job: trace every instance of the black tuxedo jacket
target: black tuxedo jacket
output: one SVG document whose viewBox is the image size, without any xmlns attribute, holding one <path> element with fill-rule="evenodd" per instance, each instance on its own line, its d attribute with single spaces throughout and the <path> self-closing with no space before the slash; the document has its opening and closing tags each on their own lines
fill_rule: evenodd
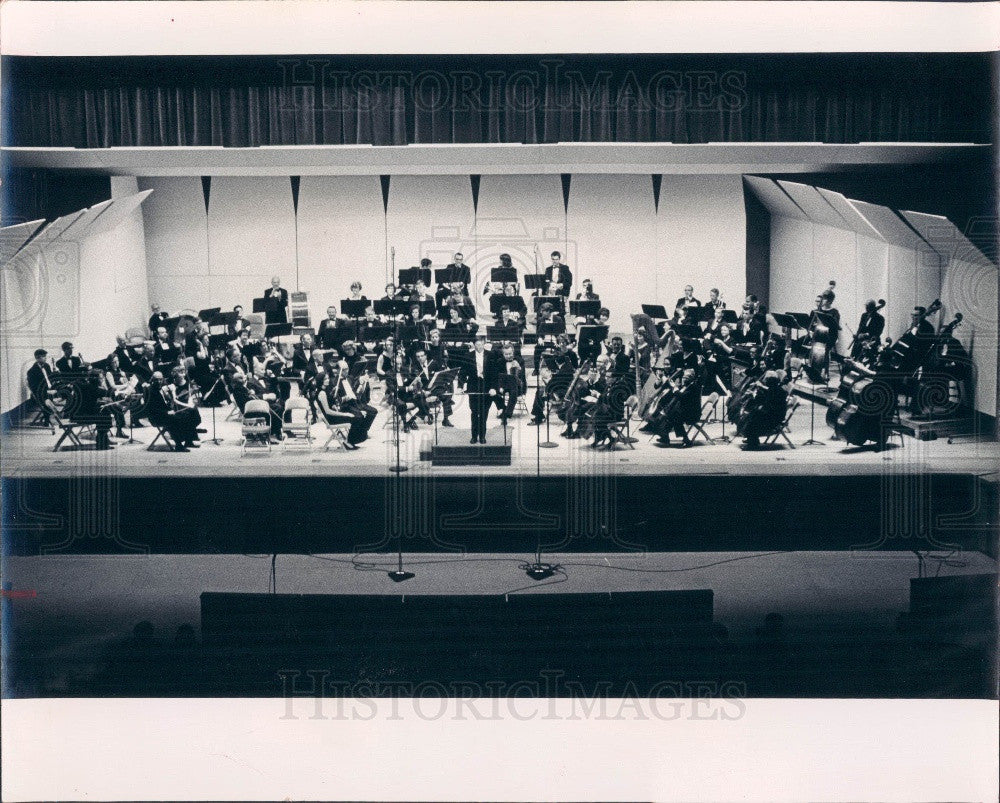
<svg viewBox="0 0 1000 803">
<path fill-rule="evenodd" d="M 549 265 L 545 270 L 544 275 L 547 289 L 549 283 L 561 281 L 562 286 L 557 294 L 569 298 L 573 280 L 573 274 L 568 266 L 560 263 L 558 267 L 560 275 L 556 275 L 556 266 Z"/>
</svg>

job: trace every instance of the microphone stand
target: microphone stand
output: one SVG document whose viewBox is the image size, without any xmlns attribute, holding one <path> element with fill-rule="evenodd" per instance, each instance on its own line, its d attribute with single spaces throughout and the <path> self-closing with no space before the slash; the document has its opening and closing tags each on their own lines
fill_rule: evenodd
<svg viewBox="0 0 1000 803">
<path fill-rule="evenodd" d="M 560 566 L 541 562 L 541 525 L 536 530 L 536 547 L 534 555 L 534 561 L 524 565 L 523 569 L 529 578 L 536 581 L 544 580 L 554 575 Z M 536 497 L 541 500 L 540 455 L 540 449 L 546 445 L 540 442 L 540 427 L 536 427 Z M 549 446 L 558 446 L 553 443 Z M 548 405 L 545 412 L 548 413 Z"/>
<path fill-rule="evenodd" d="M 550 405 L 550 397 L 546 393 L 545 406 L 545 417 L 546 439 L 545 441 L 538 444 L 538 448 L 557 448 L 559 444 L 550 440 L 550 416 L 551 412 Z M 540 427 L 536 428 L 540 431 Z"/>
<path fill-rule="evenodd" d="M 216 405 L 211 405 L 212 417 L 212 437 L 208 442 L 212 443 L 215 445 L 221 445 L 224 439 L 217 436 L 216 427 Z M 222 381 L 221 375 L 219 376 L 209 391 L 207 395 L 211 396 Z"/>
<path fill-rule="evenodd" d="M 816 386 L 815 379 L 810 375 L 811 390 L 810 421 L 810 438 L 801 445 L 806 446 L 824 445 L 826 444 L 814 438 L 814 429 L 815 407 L 816 402 L 815 398 L 816 390 Z"/>
</svg>

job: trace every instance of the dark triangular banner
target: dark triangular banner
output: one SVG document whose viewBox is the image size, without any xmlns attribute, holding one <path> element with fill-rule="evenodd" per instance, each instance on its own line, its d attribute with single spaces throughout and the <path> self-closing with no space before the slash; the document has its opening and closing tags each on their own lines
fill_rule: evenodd
<svg viewBox="0 0 1000 803">
<path fill-rule="evenodd" d="M 568 202 L 570 190 L 571 178 L 571 174 L 561 174 L 562 189 L 564 204 L 564 212 L 568 212 Z"/>
<path fill-rule="evenodd" d="M 651 177 L 652 179 L 654 198 L 655 209 L 658 213 L 658 206 L 660 197 L 662 181 L 662 174 L 654 174 Z"/>
<path fill-rule="evenodd" d="M 481 178 L 481 175 L 470 175 L 474 207 L 474 213 L 478 214 L 478 202 Z"/>
<path fill-rule="evenodd" d="M 301 178 L 298 176 L 290 176 L 294 213 L 297 215 L 298 204 Z"/>
<path fill-rule="evenodd" d="M 201 178 L 206 214 L 209 208 L 210 195 L 211 177 L 209 176 L 202 176 Z"/>
<path fill-rule="evenodd" d="M 387 214 L 388 196 L 389 198 L 390 176 L 388 175 L 381 175 L 380 178 L 384 209 Z"/>
</svg>

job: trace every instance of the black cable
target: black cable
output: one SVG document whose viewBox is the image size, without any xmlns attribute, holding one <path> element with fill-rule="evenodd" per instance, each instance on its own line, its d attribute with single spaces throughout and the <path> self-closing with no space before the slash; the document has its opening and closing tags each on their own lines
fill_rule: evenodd
<svg viewBox="0 0 1000 803">
<path fill-rule="evenodd" d="M 604 564 L 596 563 L 565 563 L 564 566 L 577 566 L 601 568 L 640 573 L 665 574 L 678 573 L 717 566 L 740 561 L 777 555 L 794 554 L 794 551 L 786 551 L 782 550 L 741 556 L 699 565 L 668 569 L 648 569 L 613 565 L 609 563 Z"/>
<path fill-rule="evenodd" d="M 553 572 L 561 578 L 541 582 L 537 582 L 503 592 L 502 595 L 505 596 L 523 591 L 564 583 L 569 579 L 568 574 L 563 570 L 562 566 L 556 565 L 552 565 Z M 522 563 L 519 568 L 525 570 L 532 564 Z"/>
</svg>

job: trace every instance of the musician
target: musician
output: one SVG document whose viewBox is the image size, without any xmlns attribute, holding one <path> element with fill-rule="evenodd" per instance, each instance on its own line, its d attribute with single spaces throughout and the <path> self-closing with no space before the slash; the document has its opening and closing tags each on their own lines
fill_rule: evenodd
<svg viewBox="0 0 1000 803">
<path fill-rule="evenodd" d="M 447 270 L 452 271 L 453 283 L 459 283 L 466 288 L 471 282 L 471 270 L 469 266 L 464 263 L 464 255 L 457 251 L 454 255 L 453 262 L 447 266 Z"/>
<path fill-rule="evenodd" d="M 727 307 L 725 303 L 721 298 L 721 294 L 717 288 L 710 288 L 710 296 L 706 306 L 712 307 L 716 311 L 723 310 Z"/>
<path fill-rule="evenodd" d="M 768 371 L 761 381 L 762 387 L 746 407 L 737 431 L 744 436 L 746 443 L 741 447 L 745 450 L 760 449 L 760 437 L 770 433 L 783 422 L 787 406 L 787 392 L 781 383 L 781 375 L 775 371 Z"/>
<path fill-rule="evenodd" d="M 635 331 L 634 336 L 634 343 L 628 344 L 630 358 L 634 364 L 638 364 L 638 367 L 643 376 L 647 375 L 651 367 L 652 355 L 652 347 L 647 338 L 645 330 L 640 328 Z"/>
<path fill-rule="evenodd" d="M 259 341 L 255 340 L 251 340 L 250 329 L 242 329 L 235 343 L 249 366 L 252 361 L 260 356 L 264 349 L 264 345 Z"/>
<path fill-rule="evenodd" d="M 606 435 L 607 421 L 603 420 L 603 427 L 598 427 L 598 419 L 607 417 L 598 415 L 597 407 L 606 396 L 607 390 L 606 376 L 609 365 L 608 357 L 602 353 L 591 366 L 589 371 L 581 377 L 574 392 L 575 399 L 568 399 L 569 403 L 566 414 L 566 428 L 561 435 L 569 440 L 581 437 L 580 423 L 582 419 L 593 418 L 595 425 L 595 443 L 599 443 L 598 434 Z"/>
<path fill-rule="evenodd" d="M 81 356 L 73 354 L 73 343 L 69 341 L 61 343 L 61 348 L 63 355 L 55 363 L 56 369 L 60 374 L 69 375 L 82 373 L 86 368 Z"/>
<path fill-rule="evenodd" d="M 280 443 L 282 438 L 284 405 L 276 393 L 266 391 L 260 384 L 254 383 L 248 375 L 242 371 L 238 371 L 234 374 L 230 390 L 234 403 L 243 415 L 247 404 L 250 400 L 265 401 L 268 405 L 270 412 L 269 420 L 270 428 L 270 436 L 273 443 Z"/>
<path fill-rule="evenodd" d="M 591 301 L 599 301 L 600 299 L 599 295 L 593 292 L 593 286 L 590 279 L 585 279 L 582 283 L 583 291 L 577 294 L 576 300 Z"/>
<path fill-rule="evenodd" d="M 445 332 L 456 332 L 466 334 L 477 332 L 479 327 L 476 321 L 464 319 L 458 306 L 451 306 L 448 313 L 449 317 L 445 324 L 444 328 Z"/>
<path fill-rule="evenodd" d="M 156 364 L 154 346 L 152 343 L 146 343 L 133 364 L 133 370 L 134 374 L 141 386 L 146 386 L 150 384 L 153 374 L 157 371 Z"/>
<path fill-rule="evenodd" d="M 389 283 L 384 286 L 385 294 L 381 300 L 386 301 L 394 301 L 399 298 L 399 294 L 394 283 Z"/>
<path fill-rule="evenodd" d="M 544 271 L 544 279 L 545 295 L 560 295 L 565 298 L 569 298 L 573 280 L 572 272 L 569 267 L 561 262 L 561 253 L 554 250 L 550 255 L 551 263 Z"/>
<path fill-rule="evenodd" d="M 234 339 L 245 329 L 249 329 L 250 325 L 243 315 L 244 309 L 242 305 L 235 305 L 233 309 L 234 318 L 227 326 L 227 333 L 229 337 Z"/>
<path fill-rule="evenodd" d="M 330 374 L 318 398 L 320 410 L 329 423 L 350 423 L 345 446 L 348 450 L 357 450 L 362 442 L 368 439 L 368 433 L 377 415 L 377 410 L 367 404 L 363 404 L 358 400 L 347 372 L 346 364 L 340 364 L 335 372 Z"/>
<path fill-rule="evenodd" d="M 117 356 L 120 368 L 124 372 L 131 375 L 133 372 L 133 365 L 135 358 L 135 354 L 128 346 L 125 338 L 120 335 L 116 337 L 116 346 L 112 353 L 113 355 Z"/>
<path fill-rule="evenodd" d="M 865 305 L 865 312 L 861 315 L 850 353 L 851 359 L 859 360 L 863 352 L 869 347 L 872 342 L 878 343 L 884 329 L 885 319 L 878 311 L 878 305 L 874 299 L 869 299 Z"/>
<path fill-rule="evenodd" d="M 103 385 L 109 397 L 117 403 L 108 407 L 115 421 L 116 427 L 115 437 L 126 438 L 124 431 L 124 412 L 123 405 L 135 391 L 136 379 L 127 375 L 122 369 L 117 354 L 113 351 L 108 360 L 108 367 L 103 376 Z"/>
<path fill-rule="evenodd" d="M 291 365 L 292 369 L 301 375 L 306 370 L 312 359 L 312 354 L 314 350 L 314 345 L 312 335 L 308 333 L 300 334 L 299 343 L 295 345 L 293 352 Z"/>
<path fill-rule="evenodd" d="M 153 347 L 156 370 L 167 376 L 177 362 L 180 356 L 180 350 L 169 339 L 166 327 L 160 326 L 156 331 L 156 335 Z"/>
<path fill-rule="evenodd" d="M 708 322 L 705 331 L 706 334 L 718 335 L 723 327 L 727 325 L 723 323 L 724 307 L 716 307 L 712 320 Z"/>
<path fill-rule="evenodd" d="M 687 434 L 687 429 L 701 418 L 701 397 L 700 386 L 697 380 L 697 371 L 688 367 L 682 373 L 679 386 L 667 402 L 662 415 L 656 425 L 659 443 L 665 446 L 670 446 L 670 436 L 671 430 L 678 437 L 682 439 L 681 448 L 691 447 L 692 443 Z"/>
<path fill-rule="evenodd" d="M 705 355 L 704 362 L 704 371 L 702 383 L 702 391 L 706 395 L 717 391 L 729 396 L 732 384 L 732 377 L 731 358 L 734 351 L 732 344 L 730 331 L 728 325 L 722 324 L 717 334 L 707 330 L 703 337 L 702 348 Z"/>
<path fill-rule="evenodd" d="M 565 325 L 564 320 L 551 302 L 545 301 L 540 305 L 535 321 L 536 330 L 542 325 L 553 327 L 557 330 Z M 545 342 L 546 338 L 551 341 L 553 334 L 548 333 L 539 337 L 534 348 L 534 364 L 533 375 L 537 375 L 542 353 L 546 349 L 551 347 L 552 342 Z"/>
<path fill-rule="evenodd" d="M 96 450 L 109 450 L 113 448 L 110 442 L 110 433 L 113 417 L 106 405 L 108 397 L 104 389 L 100 370 L 93 370 L 82 373 L 73 383 L 73 402 L 67 409 L 71 418 L 76 422 L 95 426 L 96 434 Z M 126 437 L 119 426 L 120 437 Z"/>
<path fill-rule="evenodd" d="M 414 367 L 414 376 L 419 377 L 421 382 L 423 397 L 426 405 L 427 390 L 431 387 L 432 380 L 436 374 L 447 369 L 444 364 L 430 360 L 427 352 L 423 347 L 419 347 L 414 354 L 416 363 Z M 441 402 L 443 417 L 440 425 L 446 427 L 453 427 L 450 417 L 453 411 L 452 395 L 447 388 L 438 388 L 437 397 Z M 428 412 L 426 419 L 429 423 L 433 423 Z"/>
<path fill-rule="evenodd" d="M 157 330 L 165 321 L 169 319 L 169 315 L 165 312 L 161 311 L 160 305 L 155 303 L 150 306 L 152 314 L 148 321 L 148 330 L 151 336 L 155 334 Z"/>
<path fill-rule="evenodd" d="M 735 342 L 761 346 L 764 336 L 764 328 L 757 313 L 757 303 L 748 303 L 744 305 L 742 314 L 736 326 L 736 331 L 732 333 L 732 337 Z"/>
<path fill-rule="evenodd" d="M 271 280 L 271 286 L 265 290 L 263 296 L 266 301 L 270 299 L 271 303 L 266 305 L 265 324 L 283 324 L 288 322 L 288 313 L 289 295 L 287 290 L 281 287 L 280 277 L 274 275 Z"/>
<path fill-rule="evenodd" d="M 462 363 L 460 377 L 468 395 L 471 415 L 471 443 L 485 444 L 486 420 L 490 402 L 489 401 L 488 391 L 492 389 L 495 396 L 496 377 L 498 370 L 494 356 L 485 350 L 485 336 L 479 335 L 476 339 L 469 359 Z"/>
<path fill-rule="evenodd" d="M 211 349 L 205 384 L 200 385 L 202 390 L 201 397 L 202 406 L 217 407 L 228 400 L 226 383 L 224 373 L 227 366 L 226 347 L 220 344 L 215 344 Z"/>
<path fill-rule="evenodd" d="M 27 372 L 27 384 L 31 396 L 39 407 L 41 412 L 41 421 L 44 426 L 50 426 L 50 415 L 55 409 L 50 399 L 55 395 L 55 389 L 53 381 L 53 371 L 47 359 L 47 350 L 39 348 L 34 353 L 35 361 Z"/>
<path fill-rule="evenodd" d="M 197 411 L 185 406 L 174 409 L 170 388 L 165 382 L 164 375 L 159 371 L 154 371 L 148 391 L 146 405 L 147 417 L 152 424 L 166 430 L 174 444 L 175 451 L 188 452 L 190 448 L 196 448 L 195 440 L 198 440 L 197 425 L 194 417 Z"/>
<path fill-rule="evenodd" d="M 377 355 L 376 362 L 376 376 L 384 381 L 388 381 L 392 374 L 396 359 L 395 340 L 391 337 L 385 339 Z"/>
<path fill-rule="evenodd" d="M 426 352 L 429 360 L 445 368 L 449 367 L 449 353 L 447 348 L 441 344 L 441 330 L 434 328 L 429 333 L 428 342 L 425 347 Z"/>
<path fill-rule="evenodd" d="M 393 359 L 393 368 L 386 376 L 386 397 L 392 399 L 398 414 L 403 422 L 403 431 L 407 432 L 418 429 L 417 418 L 427 419 L 429 412 L 422 392 L 422 380 L 407 363 L 402 353 L 396 353 Z M 409 419 L 405 417 L 411 403 L 415 409 L 414 415 Z"/>
<path fill-rule="evenodd" d="M 177 365 L 172 370 L 171 377 L 172 381 L 168 387 L 173 401 L 173 407 L 175 411 L 183 408 L 191 410 L 188 419 L 192 422 L 196 433 L 193 440 L 198 440 L 197 429 L 201 422 L 201 415 L 197 408 L 197 397 L 198 389 L 196 385 L 190 381 L 187 368 L 183 365 Z"/>
<path fill-rule="evenodd" d="M 686 322 L 690 314 L 690 310 L 701 307 L 701 302 L 693 296 L 693 288 L 690 284 L 684 287 L 684 295 L 678 299 L 675 306 L 674 315 L 675 320 L 679 322 Z"/>
<path fill-rule="evenodd" d="M 631 361 L 625 350 L 623 340 L 620 336 L 615 335 L 610 340 L 607 345 L 610 375 L 616 378 L 624 375 L 628 373 L 631 367 Z"/>
<path fill-rule="evenodd" d="M 492 400 L 497 406 L 499 419 L 504 427 L 513 414 L 518 400 L 526 391 L 525 367 L 521 358 L 516 355 L 512 344 L 506 341 L 501 348 L 501 358 L 496 363 L 495 388 L 497 392 L 492 396 Z"/>
</svg>

